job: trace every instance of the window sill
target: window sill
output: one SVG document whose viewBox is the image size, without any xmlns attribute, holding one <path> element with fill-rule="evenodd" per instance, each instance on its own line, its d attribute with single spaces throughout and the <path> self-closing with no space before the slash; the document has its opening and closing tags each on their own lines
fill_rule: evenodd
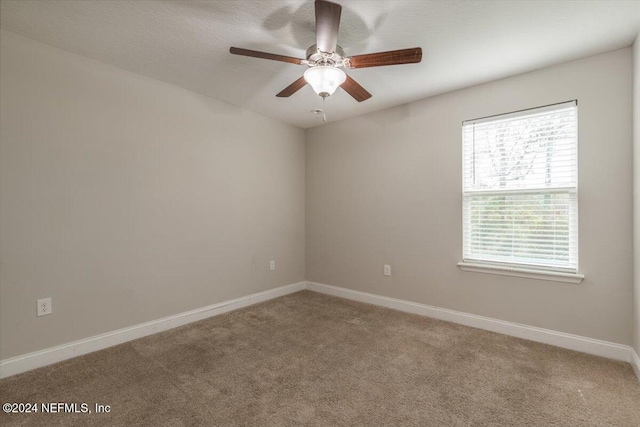
<svg viewBox="0 0 640 427">
<path fill-rule="evenodd" d="M 584 279 L 584 275 L 575 273 L 568 273 L 548 271 L 537 270 L 518 267 L 500 266 L 487 264 L 463 262 L 457 264 L 461 270 L 465 271 L 510 276 L 528 278 L 540 280 L 553 281 L 571 283 L 580 283 Z"/>
</svg>

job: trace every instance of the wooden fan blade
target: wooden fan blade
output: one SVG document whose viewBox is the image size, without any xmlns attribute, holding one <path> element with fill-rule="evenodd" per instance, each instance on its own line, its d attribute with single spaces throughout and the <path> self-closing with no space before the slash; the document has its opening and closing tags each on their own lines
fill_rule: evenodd
<svg viewBox="0 0 640 427">
<path fill-rule="evenodd" d="M 371 98 L 372 95 L 353 79 L 347 75 L 345 82 L 340 86 L 355 99 L 359 102 L 361 102 Z"/>
<path fill-rule="evenodd" d="M 238 55 L 260 58 L 278 61 L 290 63 L 297 64 L 299 65 L 303 63 L 302 60 L 297 58 L 286 56 L 258 51 L 251 50 L 233 47 L 230 48 L 230 53 Z"/>
<path fill-rule="evenodd" d="M 370 54 L 358 55 L 348 58 L 346 66 L 349 68 L 361 68 L 394 65 L 413 63 L 417 63 L 421 62 L 422 56 L 422 49 L 419 47 L 414 48 L 374 53 Z"/>
<path fill-rule="evenodd" d="M 305 81 L 304 77 L 301 77 L 295 81 L 275 96 L 280 97 L 288 97 L 290 96 L 299 90 L 307 84 L 306 79 Z"/>
<path fill-rule="evenodd" d="M 322 52 L 329 53 L 335 52 L 338 36 L 341 12 L 342 7 L 338 4 L 322 0 L 316 0 L 315 3 L 317 48 Z"/>
</svg>

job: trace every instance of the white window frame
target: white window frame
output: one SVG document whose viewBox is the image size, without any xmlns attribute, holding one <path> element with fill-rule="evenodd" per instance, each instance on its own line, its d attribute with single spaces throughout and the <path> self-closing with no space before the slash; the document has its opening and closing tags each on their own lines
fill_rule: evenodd
<svg viewBox="0 0 640 427">
<path fill-rule="evenodd" d="M 458 263 L 459 268 L 465 271 L 512 276 L 573 283 L 579 283 L 584 279 L 584 275 L 578 273 L 577 267 L 578 263 L 578 241 L 577 237 L 578 223 L 578 182 L 577 177 L 578 159 L 577 132 L 576 136 L 576 186 L 560 188 L 521 190 L 469 191 L 465 188 L 465 163 L 464 132 L 465 126 L 476 124 L 502 120 L 512 117 L 518 117 L 548 111 L 552 111 L 572 106 L 576 108 L 576 122 L 578 121 L 577 100 L 554 104 L 466 121 L 462 122 L 462 131 L 463 157 L 462 162 L 463 186 L 463 261 Z M 471 195 L 483 194 L 490 195 L 515 193 L 520 194 L 526 193 L 531 194 L 551 194 L 558 191 L 575 195 L 575 220 L 576 235 L 574 257 L 576 268 L 568 268 L 544 266 L 520 263 L 497 262 L 479 258 L 465 258 L 465 254 L 470 252 L 469 248 L 470 242 L 466 240 L 468 234 L 464 231 L 470 224 L 465 224 L 467 220 L 464 213 L 465 208 Z"/>
</svg>

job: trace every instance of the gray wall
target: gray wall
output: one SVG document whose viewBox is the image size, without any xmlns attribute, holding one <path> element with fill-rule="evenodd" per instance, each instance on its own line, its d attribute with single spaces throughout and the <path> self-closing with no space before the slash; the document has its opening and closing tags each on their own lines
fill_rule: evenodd
<svg viewBox="0 0 640 427">
<path fill-rule="evenodd" d="M 634 251 L 634 258 L 633 262 L 634 272 L 634 280 L 633 285 L 634 293 L 633 297 L 634 327 L 634 336 L 633 345 L 637 354 L 640 355 L 640 33 L 633 46 L 633 156 L 633 162 L 634 166 L 633 173 L 634 205 L 633 209 Z"/>
<path fill-rule="evenodd" d="M 1 238 L 0 315 L 0 359 L 7 358 L 267 289 L 304 280 L 304 210 L 305 148 L 302 130 L 190 92 L 75 55 L 2 31 L 0 38 L 1 150 L 0 201 Z M 52 296 L 54 314 L 36 318 L 36 299 Z M 269 272 L 268 260 L 277 260 L 277 271 Z"/>
<path fill-rule="evenodd" d="M 190 92 L 41 44 L 2 30 L 0 38 L 0 360 L 305 279 L 305 192 L 306 196 L 306 279 L 625 344 L 633 342 L 640 352 L 640 280 L 632 299 L 632 263 L 639 272 L 638 256 L 632 261 L 632 49 L 623 49 L 308 130 L 304 131 Z M 455 267 L 461 256 L 461 120 L 578 98 L 579 102 L 580 172 L 580 270 L 587 278 L 579 285 L 464 272 Z M 640 165 L 640 92 L 635 85 L 635 159 Z M 53 296 L 54 315 L 35 317 L 35 299 Z M 640 247 L 640 197 L 635 197 L 636 247 Z M 384 263 L 393 264 L 392 278 L 381 275 Z M 638 47 L 635 43 L 635 78 L 639 82 Z M 640 167 L 635 170 L 636 196 L 640 188 Z M 268 260 L 277 259 L 277 271 L 268 272 Z M 635 335 L 632 331 L 633 300 L 636 306 Z"/>
<path fill-rule="evenodd" d="M 627 48 L 439 96 L 320 127 L 307 131 L 306 166 L 306 275 L 309 280 L 555 330 L 630 345 L 632 338 L 632 89 L 632 50 Z M 575 99 L 579 101 L 579 271 L 587 276 L 580 285 L 460 271 L 456 265 L 462 256 L 461 122 L 465 120 Z M 383 277 L 383 264 L 392 264 L 393 277 Z"/>
</svg>

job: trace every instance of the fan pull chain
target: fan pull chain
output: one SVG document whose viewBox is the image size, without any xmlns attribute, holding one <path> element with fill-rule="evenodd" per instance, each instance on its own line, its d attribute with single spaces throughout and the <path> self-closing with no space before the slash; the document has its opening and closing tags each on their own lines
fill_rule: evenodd
<svg viewBox="0 0 640 427">
<path fill-rule="evenodd" d="M 327 120 L 325 112 L 325 101 L 326 97 L 322 97 L 322 121 L 324 122 L 328 121 Z"/>
<path fill-rule="evenodd" d="M 322 103 L 321 107 L 323 108 L 315 109 L 311 110 L 311 114 L 312 112 L 316 117 L 320 118 L 321 117 L 322 122 L 327 122 L 327 118 L 325 112 L 324 113 L 325 103 L 325 97 L 322 97 Z"/>
</svg>

